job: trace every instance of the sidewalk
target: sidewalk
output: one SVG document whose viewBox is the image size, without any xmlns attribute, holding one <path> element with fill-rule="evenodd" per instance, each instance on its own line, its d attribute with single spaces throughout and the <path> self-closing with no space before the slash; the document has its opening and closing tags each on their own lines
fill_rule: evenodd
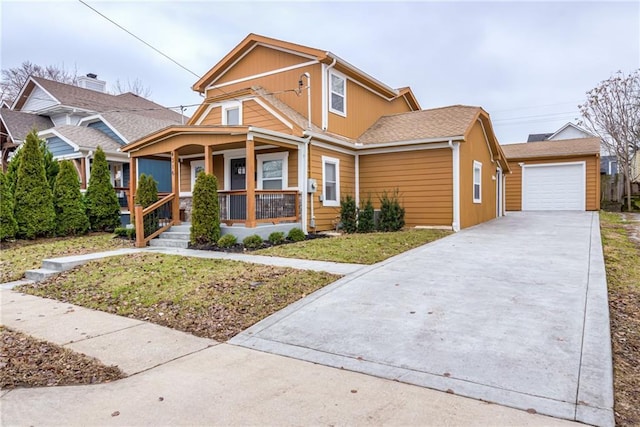
<svg viewBox="0 0 640 427">
<path fill-rule="evenodd" d="M 131 376 L 115 382 L 95 385 L 3 390 L 0 399 L 2 425 L 247 425 L 267 424 L 282 425 L 335 424 L 396 425 L 533 425 L 566 426 L 577 424 L 432 390 L 216 342 L 148 323 L 3 289 L 0 293 L 1 323 L 8 327 L 95 357 L 107 364 L 117 364 Z"/>
</svg>

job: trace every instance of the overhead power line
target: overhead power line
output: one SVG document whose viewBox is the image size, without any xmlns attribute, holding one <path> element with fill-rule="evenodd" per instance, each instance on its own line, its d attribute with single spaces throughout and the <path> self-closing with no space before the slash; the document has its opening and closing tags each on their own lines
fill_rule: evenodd
<svg viewBox="0 0 640 427">
<path fill-rule="evenodd" d="M 193 75 L 199 80 L 200 76 L 188 68 L 155 47 L 130 31 L 110 18 L 105 15 L 82 0 L 77 0 L 81 3 L 102 17 L 141 42 L 169 60 L 180 67 Z"/>
</svg>

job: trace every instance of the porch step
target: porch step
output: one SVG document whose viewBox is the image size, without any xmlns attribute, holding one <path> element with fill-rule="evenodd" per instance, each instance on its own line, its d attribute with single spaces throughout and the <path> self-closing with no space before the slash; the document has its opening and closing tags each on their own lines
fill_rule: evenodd
<svg viewBox="0 0 640 427">
<path fill-rule="evenodd" d="M 184 249 L 188 248 L 189 242 L 188 240 L 183 240 L 164 238 L 156 238 L 149 241 L 149 246 L 156 247 L 184 248 Z"/>
<path fill-rule="evenodd" d="M 190 233 L 191 227 L 191 223 L 186 223 L 184 222 L 180 225 L 174 225 L 167 231 L 170 232 L 181 232 Z"/>
<path fill-rule="evenodd" d="M 188 231 L 185 232 L 181 231 L 174 231 L 173 227 L 167 231 L 160 234 L 159 239 L 184 240 L 187 241 L 191 240 L 190 239 L 190 232 Z"/>
</svg>

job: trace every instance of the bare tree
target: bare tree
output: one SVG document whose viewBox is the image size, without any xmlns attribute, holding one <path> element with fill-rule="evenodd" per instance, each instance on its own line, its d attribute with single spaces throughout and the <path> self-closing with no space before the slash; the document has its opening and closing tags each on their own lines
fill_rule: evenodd
<svg viewBox="0 0 640 427">
<path fill-rule="evenodd" d="M 116 94 L 120 94 L 130 92 L 141 97 L 145 98 L 149 98 L 152 93 L 151 89 L 143 84 L 142 80 L 138 78 L 132 81 L 127 79 L 126 83 L 122 83 L 119 78 L 113 85 L 113 92 Z"/>
<path fill-rule="evenodd" d="M 77 85 L 77 69 L 75 68 L 71 71 L 66 69 L 63 65 L 59 66 L 55 65 L 42 66 L 34 64 L 29 61 L 25 61 L 18 67 L 6 69 L 2 69 L 1 73 L 0 90 L 0 101 L 5 101 L 10 104 L 14 101 L 20 91 L 29 77 L 33 76 L 45 78 L 56 81 L 69 84 Z"/>
<path fill-rule="evenodd" d="M 594 133 L 601 137 L 603 146 L 611 153 L 615 155 L 624 178 L 625 191 L 627 198 L 627 208 L 631 211 L 631 160 L 633 156 L 640 148 L 640 68 L 626 75 L 621 70 L 586 93 L 587 99 L 584 104 L 578 106 L 583 118 L 581 124 Z"/>
</svg>

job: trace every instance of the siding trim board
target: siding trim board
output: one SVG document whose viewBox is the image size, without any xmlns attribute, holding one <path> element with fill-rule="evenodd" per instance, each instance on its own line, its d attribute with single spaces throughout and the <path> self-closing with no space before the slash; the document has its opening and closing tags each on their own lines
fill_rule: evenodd
<svg viewBox="0 0 640 427">
<path fill-rule="evenodd" d="M 281 68 L 253 75 L 227 82 L 222 83 L 218 85 L 210 85 L 205 89 L 208 90 L 219 89 L 226 86 L 233 85 L 239 83 L 272 75 L 296 69 L 318 64 L 320 61 L 314 60 L 303 63 Z M 222 76 L 221 74 L 216 80 L 220 79 Z"/>
</svg>

